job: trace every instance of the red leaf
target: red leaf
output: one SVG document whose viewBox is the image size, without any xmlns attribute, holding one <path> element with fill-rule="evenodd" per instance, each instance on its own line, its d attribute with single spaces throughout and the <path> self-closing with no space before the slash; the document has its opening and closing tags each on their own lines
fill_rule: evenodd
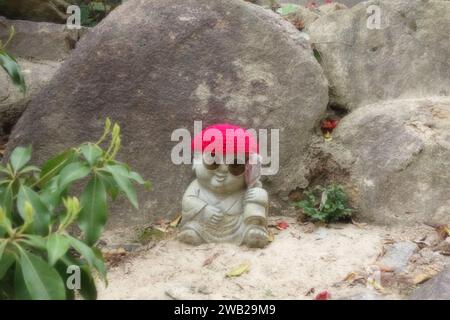
<svg viewBox="0 0 450 320">
<path fill-rule="evenodd" d="M 314 300 L 329 300 L 331 298 L 331 294 L 326 290 L 325 290 L 321 292 L 315 296 Z"/>
<path fill-rule="evenodd" d="M 321 122 L 321 127 L 322 129 L 331 130 L 335 129 L 338 123 L 338 120 L 326 119 Z"/>
<path fill-rule="evenodd" d="M 276 228 L 279 230 L 284 230 L 288 228 L 289 226 L 289 224 L 288 223 L 284 221 L 281 221 L 277 223 Z"/>
</svg>

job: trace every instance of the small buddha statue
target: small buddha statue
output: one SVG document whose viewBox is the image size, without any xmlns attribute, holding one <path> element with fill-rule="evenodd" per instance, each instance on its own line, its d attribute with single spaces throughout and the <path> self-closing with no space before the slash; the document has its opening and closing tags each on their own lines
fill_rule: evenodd
<svg viewBox="0 0 450 320">
<path fill-rule="evenodd" d="M 192 142 L 192 147 L 194 156 L 193 167 L 196 178 L 185 191 L 182 202 L 182 217 L 178 239 L 183 242 L 194 245 L 199 245 L 203 243 L 221 243 L 225 242 L 257 248 L 261 248 L 267 245 L 269 241 L 267 226 L 268 202 L 268 194 L 262 187 L 260 180 L 260 170 L 261 162 L 258 153 L 258 146 L 253 136 L 244 129 L 239 127 L 227 124 L 218 124 L 204 129 Z"/>
</svg>

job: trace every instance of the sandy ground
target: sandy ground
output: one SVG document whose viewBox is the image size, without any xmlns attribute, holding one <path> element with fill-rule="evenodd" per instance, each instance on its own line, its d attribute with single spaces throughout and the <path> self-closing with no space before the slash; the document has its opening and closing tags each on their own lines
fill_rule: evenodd
<svg viewBox="0 0 450 320">
<path fill-rule="evenodd" d="M 276 232 L 274 240 L 269 246 L 263 249 L 250 249 L 227 244 L 207 244 L 195 247 L 180 243 L 172 238 L 163 240 L 144 249 L 121 262 L 118 266 L 110 268 L 108 276 L 109 282 L 108 288 L 100 285 L 99 299 L 310 299 L 323 290 L 328 290 L 334 299 L 351 296 L 368 290 L 365 284 L 351 285 L 342 285 L 344 279 L 352 272 L 362 273 L 375 263 L 382 251 L 384 242 L 393 240 L 397 241 L 417 238 L 431 231 L 424 226 L 413 228 L 389 228 L 378 226 L 358 226 L 350 224 L 338 224 L 311 230 L 311 225 L 302 225 L 290 218 L 277 217 L 274 222 L 281 220 L 289 222 L 289 228 Z M 228 272 L 243 263 L 250 266 L 248 271 L 240 276 L 232 278 L 226 276 Z M 400 297 L 392 293 L 388 298 L 395 299 Z"/>
</svg>

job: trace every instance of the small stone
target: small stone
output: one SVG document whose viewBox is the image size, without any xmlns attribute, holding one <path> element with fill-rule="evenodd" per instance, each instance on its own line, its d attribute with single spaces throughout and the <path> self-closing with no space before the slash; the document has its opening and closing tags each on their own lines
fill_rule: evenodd
<svg viewBox="0 0 450 320">
<path fill-rule="evenodd" d="M 320 228 L 315 231 L 315 240 L 321 240 L 325 239 L 328 235 L 328 231 L 324 228 Z"/>
<path fill-rule="evenodd" d="M 397 273 L 400 273 L 405 271 L 411 258 L 414 253 L 418 248 L 416 244 L 410 241 L 399 242 L 394 244 L 388 248 L 385 254 L 379 263 L 382 268 L 388 270 L 392 270 Z"/>
<path fill-rule="evenodd" d="M 197 292 L 201 294 L 208 295 L 212 293 L 212 291 L 209 287 L 205 285 L 201 285 L 201 286 L 197 288 Z"/>
<path fill-rule="evenodd" d="M 174 300 L 182 300 L 189 299 L 192 295 L 192 289 L 184 286 L 179 286 L 181 287 L 173 287 L 166 290 L 165 293 L 167 296 Z"/>
<path fill-rule="evenodd" d="M 134 252 L 138 250 L 143 245 L 136 243 L 129 243 L 127 244 L 117 244 L 111 245 L 111 248 L 114 249 L 123 249 L 127 252 Z"/>
</svg>

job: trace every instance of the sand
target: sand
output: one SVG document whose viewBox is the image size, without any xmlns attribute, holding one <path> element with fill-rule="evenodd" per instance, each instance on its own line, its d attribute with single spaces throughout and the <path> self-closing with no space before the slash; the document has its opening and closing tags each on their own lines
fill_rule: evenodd
<svg viewBox="0 0 450 320">
<path fill-rule="evenodd" d="M 328 290 L 334 300 L 369 291 L 365 284 L 351 285 L 342 285 L 345 278 L 352 272 L 363 273 L 371 266 L 375 264 L 382 252 L 385 241 L 390 239 L 399 240 L 416 238 L 431 230 L 422 225 L 416 228 L 386 227 L 370 225 L 366 226 L 358 226 L 351 224 L 338 224 L 311 230 L 311 225 L 301 225 L 292 218 L 276 217 L 273 222 L 281 220 L 289 222 L 289 228 L 277 232 L 273 242 L 265 249 L 252 249 L 226 244 L 207 244 L 195 247 L 180 243 L 171 237 L 150 246 L 131 256 L 117 266 L 110 268 L 108 276 L 109 286 L 99 285 L 99 299 L 310 299 L 323 290 Z M 228 272 L 241 264 L 249 264 L 249 270 L 240 276 L 232 278 L 226 276 Z M 389 298 L 401 298 L 392 294 Z"/>
</svg>

